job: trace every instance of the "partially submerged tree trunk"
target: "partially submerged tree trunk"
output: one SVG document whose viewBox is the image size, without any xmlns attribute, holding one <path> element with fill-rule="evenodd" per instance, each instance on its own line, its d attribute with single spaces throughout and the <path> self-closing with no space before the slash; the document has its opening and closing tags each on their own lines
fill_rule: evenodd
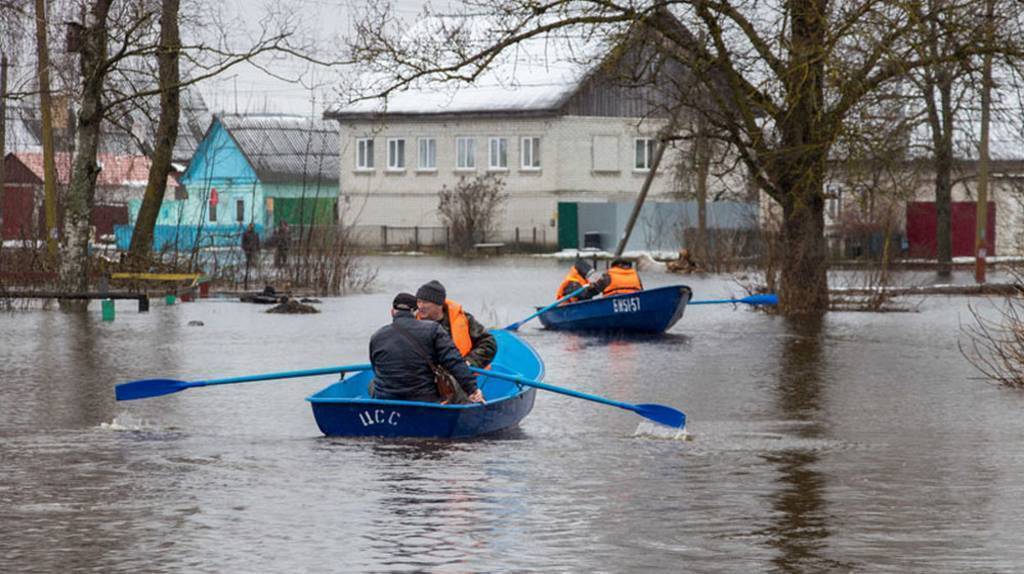
<svg viewBox="0 0 1024 574">
<path fill-rule="evenodd" d="M 825 119 L 824 104 L 825 36 L 828 28 L 825 0 L 796 0 L 791 3 L 791 39 L 786 73 L 781 79 L 785 87 L 788 112 L 778 119 L 782 142 L 776 159 L 768 172 L 774 183 L 774 191 L 783 209 L 782 240 L 784 255 L 781 277 L 781 304 L 787 313 L 793 315 L 824 312 L 828 308 L 827 247 L 824 231 L 824 196 L 823 189 L 827 167 L 826 158 L 832 142 L 830 127 Z"/>
<path fill-rule="evenodd" d="M 160 115 L 151 162 L 148 182 L 133 232 L 130 250 L 132 264 L 142 266 L 148 261 L 152 253 L 155 227 L 165 194 L 167 178 L 170 173 L 173 150 L 178 134 L 180 111 L 180 85 L 179 56 L 181 45 L 178 24 L 179 0 L 162 0 L 160 21 L 161 33 L 158 53 L 160 97 Z"/>
<path fill-rule="evenodd" d="M 100 170 L 96 161 L 103 110 L 103 90 L 107 69 L 107 18 L 112 0 L 96 0 L 87 16 L 87 21 L 83 29 L 80 54 L 82 85 L 81 105 L 77 118 L 76 151 L 65 207 L 64 247 L 60 265 L 60 281 L 62 292 L 88 292 L 90 219 L 94 198 L 96 180 Z M 86 308 L 88 301 L 61 301 L 62 308 Z"/>
</svg>

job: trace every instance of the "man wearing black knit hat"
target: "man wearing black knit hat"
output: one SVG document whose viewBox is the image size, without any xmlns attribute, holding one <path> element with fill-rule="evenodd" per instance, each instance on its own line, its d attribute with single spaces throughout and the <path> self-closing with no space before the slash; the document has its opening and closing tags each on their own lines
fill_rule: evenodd
<svg viewBox="0 0 1024 574">
<path fill-rule="evenodd" d="M 416 294 L 419 318 L 437 322 L 450 334 L 455 345 L 468 363 L 479 368 L 485 368 L 490 364 L 497 352 L 497 343 L 493 336 L 470 314 L 464 311 L 459 304 L 447 298 L 445 287 L 439 281 L 433 280 L 419 287 Z"/>
<path fill-rule="evenodd" d="M 414 314 L 418 305 L 414 295 L 400 292 L 393 301 L 391 314 L 393 318 L 392 323 L 381 328 L 370 339 L 369 352 L 374 375 L 371 393 L 372 398 L 429 402 L 441 401 L 431 363 L 445 368 L 454 378 L 469 397 L 470 401 L 483 402 L 482 395 L 476 386 L 475 378 L 446 331 L 438 323 L 416 320 Z"/>
</svg>

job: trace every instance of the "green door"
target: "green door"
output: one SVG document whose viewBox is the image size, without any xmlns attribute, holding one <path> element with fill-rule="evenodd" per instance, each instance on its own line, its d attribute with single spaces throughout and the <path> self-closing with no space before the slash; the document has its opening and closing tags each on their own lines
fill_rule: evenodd
<svg viewBox="0 0 1024 574">
<path fill-rule="evenodd" d="M 558 202 L 558 240 L 560 249 L 579 249 L 578 216 L 577 203 L 573 202 Z"/>
</svg>

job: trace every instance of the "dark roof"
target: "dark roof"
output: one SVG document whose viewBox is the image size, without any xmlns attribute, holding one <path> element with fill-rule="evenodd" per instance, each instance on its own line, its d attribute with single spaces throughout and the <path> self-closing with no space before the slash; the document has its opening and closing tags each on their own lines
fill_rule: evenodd
<svg viewBox="0 0 1024 574">
<path fill-rule="evenodd" d="M 295 116 L 265 115 L 224 115 L 217 117 L 256 172 L 259 179 L 266 183 L 278 183 L 307 181 L 338 182 L 340 169 L 339 136 L 336 125 L 332 122 Z"/>
</svg>

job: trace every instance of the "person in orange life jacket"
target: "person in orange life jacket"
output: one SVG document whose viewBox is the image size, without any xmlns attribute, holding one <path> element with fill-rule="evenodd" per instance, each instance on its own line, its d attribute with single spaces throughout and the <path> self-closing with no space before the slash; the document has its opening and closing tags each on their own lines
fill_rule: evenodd
<svg viewBox="0 0 1024 574">
<path fill-rule="evenodd" d="M 556 293 L 556 301 L 582 287 L 587 287 L 584 291 L 577 296 L 570 299 L 563 304 L 586 300 L 590 299 L 600 294 L 603 288 L 599 288 L 591 283 L 591 280 L 597 280 L 599 277 L 586 261 L 578 258 L 561 283 Z"/>
<path fill-rule="evenodd" d="M 456 346 L 470 365 L 480 368 L 486 368 L 494 358 L 497 352 L 497 343 L 493 336 L 470 314 L 464 311 L 460 305 L 446 298 L 446 290 L 440 282 L 433 280 L 419 287 L 416 294 L 418 309 L 418 318 L 439 322 L 451 336 Z"/>
<path fill-rule="evenodd" d="M 447 332 L 437 323 L 416 320 L 414 313 L 416 309 L 416 297 L 408 293 L 399 293 L 392 302 L 392 323 L 380 328 L 369 340 L 369 354 L 374 376 L 370 391 L 371 397 L 381 399 L 432 402 L 437 402 L 441 400 L 430 363 L 444 367 L 453 376 L 473 402 L 483 402 L 483 398 L 476 386 L 476 380 Z"/>
<path fill-rule="evenodd" d="M 603 295 L 607 296 L 631 293 L 643 290 L 643 286 L 638 274 L 630 261 L 622 258 L 617 258 L 612 261 L 610 268 L 597 280 L 592 283 L 596 288 L 601 290 Z"/>
</svg>

